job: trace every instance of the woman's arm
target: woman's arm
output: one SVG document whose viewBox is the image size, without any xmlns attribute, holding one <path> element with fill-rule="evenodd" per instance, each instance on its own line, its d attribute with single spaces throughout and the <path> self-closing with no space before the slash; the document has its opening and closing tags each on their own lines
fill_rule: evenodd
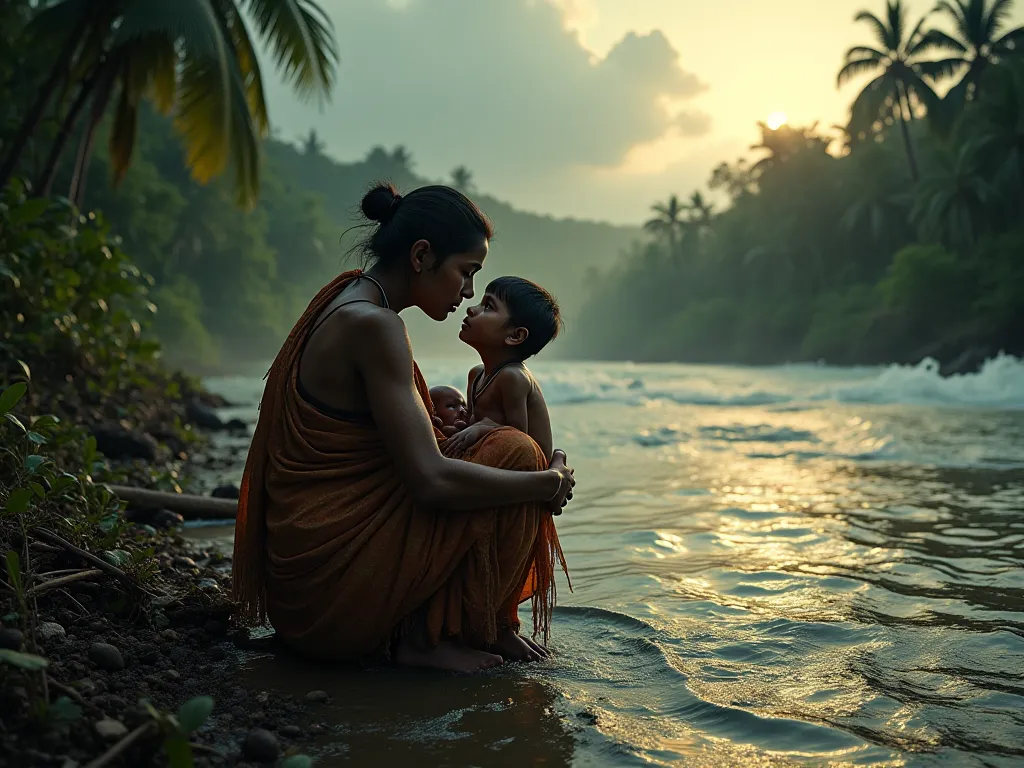
<svg viewBox="0 0 1024 768">
<path fill-rule="evenodd" d="M 543 502 L 567 493 L 571 487 L 571 471 L 564 468 L 533 472 L 502 470 L 446 458 L 441 454 L 431 425 L 415 386 L 413 357 L 404 324 L 395 313 L 383 311 L 364 314 L 349 331 L 355 362 L 363 378 L 372 413 L 386 448 L 393 457 L 399 474 L 418 502 L 429 506 L 453 509 L 471 509 L 533 501 Z"/>
</svg>

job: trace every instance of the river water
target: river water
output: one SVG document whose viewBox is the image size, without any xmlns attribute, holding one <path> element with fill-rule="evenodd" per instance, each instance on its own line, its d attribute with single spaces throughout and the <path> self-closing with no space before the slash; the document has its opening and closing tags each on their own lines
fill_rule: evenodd
<svg viewBox="0 0 1024 768">
<path fill-rule="evenodd" d="M 573 580 L 572 594 L 561 578 L 550 662 L 473 677 L 313 666 L 267 656 L 248 659 L 245 672 L 254 685 L 300 695 L 314 688 L 328 690 L 333 701 L 320 712 L 327 729 L 318 740 L 318 765 L 585 766 L 653 765 L 722 766 L 817 765 L 1007 766 L 1024 764 L 1024 362 L 1000 357 L 973 375 L 942 380 L 931 366 L 860 369 L 794 366 L 761 369 L 664 365 L 538 363 L 534 368 L 551 406 L 557 445 L 566 448 L 578 480 L 574 503 L 557 522 Z M 207 384 L 239 405 L 230 412 L 252 420 L 263 383 L 259 376 L 212 379 Z M 466 365 L 463 361 L 424 361 L 428 382 L 464 385 Z M 231 532 L 216 528 L 193 533 L 228 542 Z M 216 479 L 238 480 L 240 463 Z"/>
</svg>

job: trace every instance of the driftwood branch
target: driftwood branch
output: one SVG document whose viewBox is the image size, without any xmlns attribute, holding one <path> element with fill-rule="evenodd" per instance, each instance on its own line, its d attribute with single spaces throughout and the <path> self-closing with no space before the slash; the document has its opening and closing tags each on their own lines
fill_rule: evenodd
<svg viewBox="0 0 1024 768">
<path fill-rule="evenodd" d="M 156 725 L 152 722 L 147 722 L 131 732 L 97 758 L 86 765 L 85 768 L 101 768 L 111 763 L 134 744 L 150 734 L 155 734 L 156 730 Z"/>
<path fill-rule="evenodd" d="M 101 576 L 104 572 L 98 569 L 90 569 L 80 571 L 47 581 L 38 584 L 27 591 L 25 596 L 35 596 L 54 588 L 57 588 L 73 582 L 96 578 L 97 576 Z"/>
<path fill-rule="evenodd" d="M 216 520 L 235 519 L 237 512 L 237 500 L 208 497 L 188 494 L 164 492 L 119 485 L 108 485 L 112 492 L 122 499 L 140 507 L 164 509 L 179 513 L 186 519 L 199 520 Z"/>
<path fill-rule="evenodd" d="M 62 537 L 53 532 L 43 528 L 34 528 L 31 533 L 76 555 L 94 567 L 116 578 L 126 585 L 134 589 L 141 589 L 136 581 L 125 572 L 95 555 L 69 542 Z"/>
</svg>

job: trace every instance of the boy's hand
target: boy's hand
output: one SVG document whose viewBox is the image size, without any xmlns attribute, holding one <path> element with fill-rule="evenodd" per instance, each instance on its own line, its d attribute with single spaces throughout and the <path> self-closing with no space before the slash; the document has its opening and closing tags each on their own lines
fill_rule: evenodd
<svg viewBox="0 0 1024 768">
<path fill-rule="evenodd" d="M 440 418 L 435 415 L 432 419 L 433 424 L 437 429 L 441 431 L 444 436 L 449 438 L 455 434 L 464 430 L 467 426 L 466 422 L 462 420 L 457 420 L 450 426 L 445 426 Z"/>
<path fill-rule="evenodd" d="M 478 423 L 465 428 L 449 437 L 442 449 L 443 455 L 450 458 L 469 449 L 473 445 L 496 427 L 486 424 Z"/>
</svg>

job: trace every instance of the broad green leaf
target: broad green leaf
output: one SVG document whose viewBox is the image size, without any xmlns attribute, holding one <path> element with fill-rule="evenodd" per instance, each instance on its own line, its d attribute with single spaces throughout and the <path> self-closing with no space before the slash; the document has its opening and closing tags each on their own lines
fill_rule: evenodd
<svg viewBox="0 0 1024 768">
<path fill-rule="evenodd" d="M 183 704 L 178 713 L 178 720 L 182 733 L 187 735 L 197 730 L 212 712 L 214 705 L 214 700 L 207 696 L 200 696 L 189 700 Z"/>
<path fill-rule="evenodd" d="M 17 382 L 4 389 L 0 396 L 0 415 L 7 415 L 12 409 L 24 395 L 27 390 L 27 385 L 23 382 Z"/>
<path fill-rule="evenodd" d="M 41 466 L 45 464 L 48 460 L 46 457 L 34 454 L 26 456 L 24 463 L 26 470 L 33 474 L 38 471 Z"/>
<path fill-rule="evenodd" d="M 27 433 L 27 430 L 23 423 L 12 413 L 5 413 L 3 415 L 6 420 L 17 428 L 23 433 Z"/>
<path fill-rule="evenodd" d="M 30 489 L 34 492 L 37 497 L 41 499 L 44 499 L 46 495 L 46 492 L 44 488 L 40 483 L 34 481 L 30 481 L 29 484 Z"/>
<path fill-rule="evenodd" d="M 103 552 L 103 558 L 113 565 L 120 567 L 130 564 L 132 559 L 130 554 L 127 551 L 118 549 L 119 550 L 109 550 Z"/>
<path fill-rule="evenodd" d="M 49 428 L 59 424 L 59 419 L 51 414 L 45 414 L 32 419 L 30 423 L 32 428 L 37 430 Z"/>
<path fill-rule="evenodd" d="M 41 198 L 33 198 L 8 211 L 7 216 L 11 223 L 18 225 L 29 223 L 36 220 L 46 211 L 49 206 L 50 202 L 46 197 Z"/>
<path fill-rule="evenodd" d="M 5 506 L 5 511 L 10 514 L 15 515 L 23 514 L 29 507 L 32 496 L 32 490 L 28 488 L 18 488 L 11 491 L 8 497 L 8 500 Z"/>
<path fill-rule="evenodd" d="M 94 436 L 90 436 L 84 441 L 82 451 L 84 467 L 92 467 L 96 458 L 96 440 Z"/>
<path fill-rule="evenodd" d="M 6 565 L 9 581 L 16 591 L 20 593 L 22 588 L 20 561 L 17 553 L 12 550 L 8 550 L 5 556 Z"/>
<path fill-rule="evenodd" d="M 80 718 L 82 713 L 81 707 L 66 696 L 61 696 L 50 705 L 48 712 L 52 719 L 65 722 L 71 722 Z"/>
<path fill-rule="evenodd" d="M 49 666 L 49 661 L 42 657 L 8 649 L 0 649 L 0 661 L 30 671 L 36 671 L 44 669 Z"/>
<path fill-rule="evenodd" d="M 42 445 L 47 443 L 47 438 L 37 432 L 33 431 L 28 431 L 26 435 L 29 440 L 34 443 L 38 445 Z"/>
</svg>

